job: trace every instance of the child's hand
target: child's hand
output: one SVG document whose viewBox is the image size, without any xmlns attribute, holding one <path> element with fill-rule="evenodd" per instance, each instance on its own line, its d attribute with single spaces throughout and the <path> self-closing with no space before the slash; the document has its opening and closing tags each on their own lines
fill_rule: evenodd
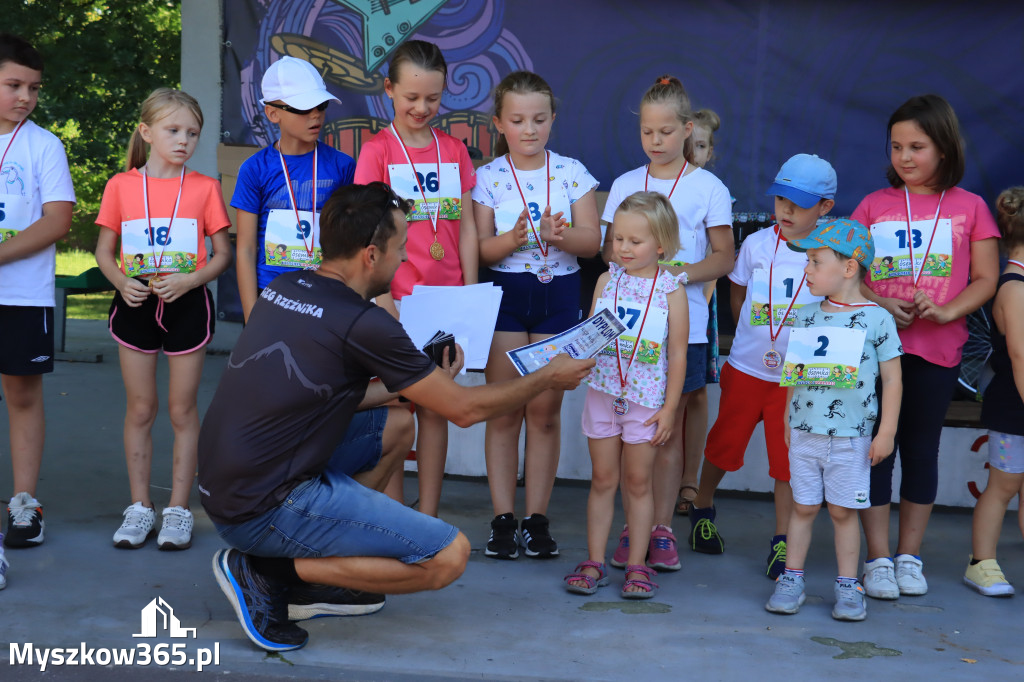
<svg viewBox="0 0 1024 682">
<path fill-rule="evenodd" d="M 127 276 L 120 290 L 121 295 L 123 299 L 129 307 L 139 307 L 150 294 L 150 288 L 144 283 Z"/>
<path fill-rule="evenodd" d="M 784 440 L 787 450 L 790 448 L 791 433 L 787 423 L 784 427 Z"/>
<path fill-rule="evenodd" d="M 908 327 L 913 321 L 917 314 L 918 309 L 914 302 L 906 301 L 894 298 L 882 298 L 879 302 L 881 306 L 893 315 L 898 329 L 903 329 Z"/>
<path fill-rule="evenodd" d="M 528 229 L 528 215 L 525 208 L 519 216 L 513 228 L 508 234 L 514 245 L 513 249 L 516 249 L 527 244 L 529 240 Z"/>
<path fill-rule="evenodd" d="M 562 241 L 562 233 L 568 223 L 563 217 L 565 212 L 560 212 L 552 216 L 550 206 L 547 206 L 544 211 L 540 223 L 540 236 L 542 240 L 549 243 Z"/>
<path fill-rule="evenodd" d="M 651 445 L 656 447 L 666 444 L 672 433 L 672 428 L 675 418 L 675 410 L 670 408 L 663 407 L 643 423 L 646 426 L 657 423 L 657 429 L 650 441 Z"/>
<path fill-rule="evenodd" d="M 173 302 L 192 289 L 196 286 L 193 279 L 190 274 L 174 273 L 173 274 L 163 275 L 153 281 L 152 286 L 153 292 L 158 296 L 166 303 Z"/>
<path fill-rule="evenodd" d="M 869 458 L 871 466 L 874 466 L 888 457 L 894 451 L 894 436 L 880 433 L 871 442 L 869 450 Z"/>
<path fill-rule="evenodd" d="M 952 321 L 952 317 L 943 306 L 937 305 L 925 291 L 917 289 L 914 295 L 914 304 L 916 308 L 916 314 L 924 319 L 930 320 L 939 324 L 945 324 Z"/>
</svg>

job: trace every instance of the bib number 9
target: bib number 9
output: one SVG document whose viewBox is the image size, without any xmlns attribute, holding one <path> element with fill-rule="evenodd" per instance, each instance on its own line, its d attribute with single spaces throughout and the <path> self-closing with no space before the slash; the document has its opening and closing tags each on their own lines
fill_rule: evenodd
<svg viewBox="0 0 1024 682">
<path fill-rule="evenodd" d="M 297 228 L 296 239 L 309 239 L 311 232 L 311 224 L 307 221 L 303 220 L 298 223 Z"/>
</svg>

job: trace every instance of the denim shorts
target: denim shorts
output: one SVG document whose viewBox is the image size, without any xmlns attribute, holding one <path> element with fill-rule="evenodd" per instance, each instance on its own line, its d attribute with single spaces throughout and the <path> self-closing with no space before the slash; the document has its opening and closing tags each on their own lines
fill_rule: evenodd
<svg viewBox="0 0 1024 682">
<path fill-rule="evenodd" d="M 459 532 L 457 528 L 441 520 L 420 513 L 356 482 L 351 476 L 361 471 L 373 468 L 379 460 L 387 407 L 357 412 L 325 471 L 297 485 L 280 505 L 251 520 L 235 525 L 214 524 L 221 538 L 231 546 L 248 554 L 270 557 L 306 558 L 363 556 L 395 558 L 409 565 L 430 559 L 452 542 Z"/>
<path fill-rule="evenodd" d="M 686 373 L 682 393 L 686 394 L 706 386 L 707 382 L 708 348 L 708 343 L 692 344 L 688 344 L 686 360 Z"/>
</svg>

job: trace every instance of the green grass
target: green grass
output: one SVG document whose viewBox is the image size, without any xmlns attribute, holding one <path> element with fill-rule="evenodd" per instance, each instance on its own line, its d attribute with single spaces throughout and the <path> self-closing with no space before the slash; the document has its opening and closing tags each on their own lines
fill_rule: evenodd
<svg viewBox="0 0 1024 682">
<path fill-rule="evenodd" d="M 67 298 L 67 318 L 72 319 L 84 319 L 103 320 L 107 319 L 110 303 L 112 299 L 112 291 L 88 294 L 78 294 Z M 58 251 L 56 255 L 56 274 L 76 276 L 97 265 L 92 252 L 81 250 L 70 250 L 62 252 Z"/>
</svg>

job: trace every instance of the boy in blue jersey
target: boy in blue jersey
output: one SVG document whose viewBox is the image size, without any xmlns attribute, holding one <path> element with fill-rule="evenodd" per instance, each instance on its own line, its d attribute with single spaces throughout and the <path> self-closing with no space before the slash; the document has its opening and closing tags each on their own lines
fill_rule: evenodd
<svg viewBox="0 0 1024 682">
<path fill-rule="evenodd" d="M 264 74 L 261 86 L 266 117 L 280 129 L 280 138 L 276 143 L 259 151 L 242 164 L 231 204 L 237 211 L 237 277 L 243 314 L 246 322 L 260 291 L 281 273 L 304 268 L 315 269 L 320 263 L 319 228 L 319 210 L 337 187 L 352 184 L 355 165 L 352 158 L 318 141 L 330 100 L 340 101 L 328 92 L 320 74 L 308 61 L 286 56 L 273 63 Z"/>
</svg>

